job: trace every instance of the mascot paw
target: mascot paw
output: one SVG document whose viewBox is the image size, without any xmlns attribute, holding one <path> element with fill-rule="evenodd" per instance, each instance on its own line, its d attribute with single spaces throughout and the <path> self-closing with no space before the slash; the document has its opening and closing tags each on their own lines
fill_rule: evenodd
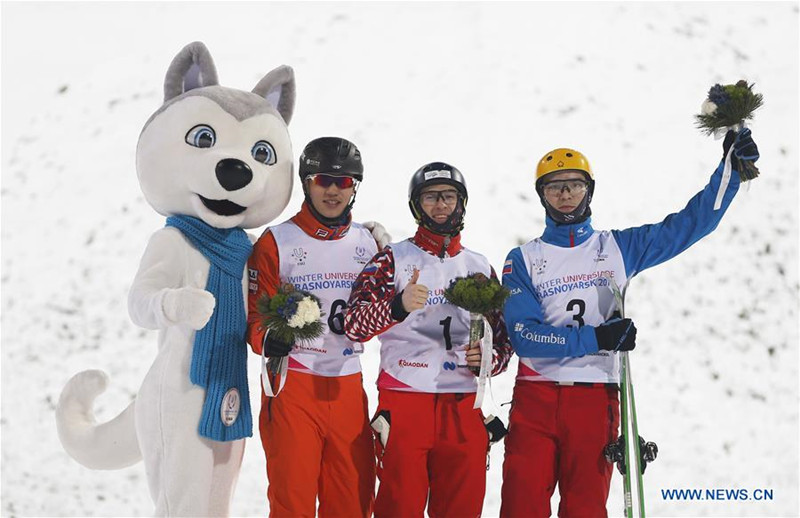
<svg viewBox="0 0 800 518">
<path fill-rule="evenodd" d="M 391 237 L 383 225 L 375 221 L 368 221 L 361 224 L 370 231 L 377 244 L 379 249 L 382 249 L 391 242 Z"/>
<path fill-rule="evenodd" d="M 216 302 L 214 296 L 209 292 L 203 289 L 190 287 L 168 290 L 163 299 L 163 310 L 167 319 L 176 324 L 184 324 L 195 330 L 202 329 L 210 319 L 214 310 Z"/>
</svg>

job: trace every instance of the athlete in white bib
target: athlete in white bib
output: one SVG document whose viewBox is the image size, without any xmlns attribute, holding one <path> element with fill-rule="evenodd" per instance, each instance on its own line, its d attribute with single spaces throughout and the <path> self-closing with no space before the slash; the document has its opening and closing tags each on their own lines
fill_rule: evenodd
<svg viewBox="0 0 800 518">
<path fill-rule="evenodd" d="M 636 330 L 632 320 L 619 318 L 608 278 L 621 287 L 641 271 L 672 258 L 715 229 L 739 188 L 738 159 L 756 160 L 759 154 L 747 128 L 737 133 L 729 132 L 724 143 L 724 156 L 705 188 L 691 199 L 684 209 L 665 218 L 662 222 L 623 230 L 596 231 L 591 227 L 590 206 L 595 182 L 589 163 L 580 152 L 563 148 L 548 152 L 538 164 L 536 188 L 546 212 L 546 228 L 542 236 L 510 251 L 503 269 L 503 284 L 511 290 L 504 312 L 512 344 L 520 360 L 505 448 L 501 517 L 550 516 L 550 499 L 557 484 L 560 495 L 559 516 L 604 516 L 613 466 L 604 459 L 603 447 L 617 438 L 619 421 L 618 377 L 619 365 L 616 352 L 634 349 Z"/>
<path fill-rule="evenodd" d="M 349 301 L 345 322 L 346 335 L 352 340 L 365 341 L 377 335 L 381 343 L 381 369 L 378 380 L 379 406 L 374 418 L 380 484 L 375 504 L 375 517 L 422 516 L 427 505 L 430 517 L 480 516 L 485 492 L 486 458 L 489 442 L 481 411 L 474 408 L 477 378 L 468 367 L 480 365 L 481 354 L 478 344 L 469 344 L 469 313 L 447 302 L 443 293 L 453 279 L 475 273 L 496 277 L 486 258 L 461 246 L 460 236 L 468 195 L 463 175 L 455 168 L 440 161 L 422 167 L 413 175 L 409 188 L 409 206 L 419 226 L 414 237 L 388 246 L 371 260 L 358 277 Z M 505 370 L 511 353 L 501 312 L 497 311 L 488 317 L 493 335 L 492 376 Z"/>
<path fill-rule="evenodd" d="M 267 460 L 269 516 L 340 517 L 369 517 L 372 511 L 375 479 L 374 451 L 368 420 L 367 400 L 363 388 L 359 356 L 363 344 L 345 337 L 343 326 L 344 310 L 353 282 L 363 267 L 377 251 L 376 239 L 389 241 L 381 225 L 370 224 L 373 234 L 364 226 L 351 222 L 351 210 L 363 172 L 361 156 L 355 145 L 342 138 L 324 137 L 309 142 L 301 156 L 299 169 L 305 200 L 299 213 L 286 222 L 267 229 L 255 245 L 249 264 L 250 286 L 249 294 L 248 339 L 254 351 L 272 357 L 288 356 L 289 374 L 283 389 L 275 398 L 262 395 L 260 433 Z M 322 336 L 309 343 L 295 345 L 278 341 L 261 327 L 256 301 L 265 293 L 272 297 L 282 283 L 290 283 L 300 290 L 311 292 L 321 300 L 326 330 Z"/>
</svg>

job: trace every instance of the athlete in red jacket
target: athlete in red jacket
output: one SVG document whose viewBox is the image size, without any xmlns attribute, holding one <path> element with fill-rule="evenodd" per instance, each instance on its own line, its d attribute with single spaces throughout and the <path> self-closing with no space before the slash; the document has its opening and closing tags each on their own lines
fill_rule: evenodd
<svg viewBox="0 0 800 518">
<path fill-rule="evenodd" d="M 300 212 L 288 221 L 267 230 L 256 243 L 249 263 L 250 279 L 248 325 L 248 340 L 254 351 L 272 357 L 288 356 L 289 370 L 283 390 L 275 397 L 261 396 L 260 433 L 267 460 L 269 516 L 314 517 L 317 511 L 321 517 L 369 517 L 372 511 L 375 480 L 375 460 L 359 358 L 362 345 L 344 336 L 343 313 L 354 279 L 377 249 L 374 238 L 364 226 L 351 222 L 350 212 L 363 171 L 360 154 L 356 146 L 344 139 L 325 137 L 310 142 L 303 151 L 299 168 L 305 199 Z M 286 282 L 317 296 L 322 302 L 326 329 L 323 336 L 307 344 L 290 344 L 279 342 L 263 331 L 256 303 L 263 294 L 274 295 L 281 284 Z"/>
<path fill-rule="evenodd" d="M 437 162 L 421 167 L 412 178 L 409 190 L 409 205 L 420 227 L 414 237 L 388 246 L 371 260 L 356 280 L 345 317 L 346 337 L 356 341 L 365 341 L 377 335 L 381 343 L 381 369 L 378 380 L 379 405 L 373 424 L 384 431 L 377 436 L 379 488 L 375 504 L 375 516 L 381 518 L 391 516 L 422 517 L 427 503 L 429 516 L 480 516 L 485 491 L 486 459 L 489 443 L 481 412 L 473 408 L 477 384 L 472 372 L 458 364 L 480 365 L 480 348 L 474 343 L 469 349 L 469 313 L 447 302 L 442 294 L 452 279 L 478 272 L 494 277 L 494 272 L 485 257 L 461 246 L 460 237 L 468 192 L 461 172 L 448 164 Z M 511 355 L 502 314 L 498 311 L 489 316 L 493 340 L 493 375 L 505 370 Z"/>
</svg>

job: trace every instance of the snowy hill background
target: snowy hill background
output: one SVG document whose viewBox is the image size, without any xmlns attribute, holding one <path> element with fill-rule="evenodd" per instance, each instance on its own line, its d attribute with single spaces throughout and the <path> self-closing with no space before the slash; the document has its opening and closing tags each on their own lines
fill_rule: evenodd
<svg viewBox="0 0 800 518">
<path fill-rule="evenodd" d="M 67 457 L 56 437 L 53 408 L 66 381 L 79 370 L 102 367 L 112 378 L 111 390 L 98 401 L 101 420 L 114 416 L 133 398 L 155 355 L 156 333 L 135 327 L 127 317 L 126 294 L 149 235 L 164 223 L 143 199 L 136 180 L 134 153 L 140 127 L 161 103 L 163 76 L 173 56 L 189 41 L 204 40 L 215 59 L 222 84 L 249 90 L 264 73 L 283 62 L 295 67 L 298 101 L 291 129 L 296 156 L 308 140 L 323 135 L 342 135 L 356 142 L 365 158 L 366 178 L 355 211 L 357 220 L 380 219 L 397 239 L 415 229 L 404 196 L 414 169 L 431 160 L 448 160 L 464 172 L 471 192 L 464 243 L 485 254 L 498 269 L 509 249 L 541 234 L 544 214 L 533 189 L 533 170 L 542 153 L 557 146 L 576 147 L 590 158 L 598 183 L 593 207 L 595 228 L 619 228 L 653 222 L 680 208 L 704 184 L 721 156 L 721 143 L 698 133 L 692 119 L 711 84 L 747 78 L 766 98 L 752 128 L 760 149 L 762 177 L 741 192 L 717 231 L 678 258 L 637 277 L 628 292 L 628 308 L 640 331 L 632 361 L 642 436 L 659 444 L 660 458 L 646 473 L 648 508 L 652 516 L 797 516 L 798 502 L 798 2 L 624 3 L 92 3 L 2 3 L 2 516 L 142 516 L 153 512 L 142 464 L 116 472 L 90 472 Z M 232 511 L 238 516 L 266 514 L 264 458 L 257 438 L 249 441 Z M 773 501 L 673 501 L 662 499 L 661 489 L 772 489 Z M 503 448 L 494 446 L 483 515 L 498 515 Z M 376 404 L 377 347 L 372 343 L 363 359 L 372 411 Z M 496 405 L 510 399 L 516 363 L 492 383 Z M 621 515 L 621 480 L 615 475 L 608 506 L 612 515 Z M 250 358 L 253 401 L 258 401 L 258 359 Z M 303 196 L 296 185 L 292 202 L 278 222 L 294 214 Z M 506 419 L 508 406 L 483 408 Z"/>
</svg>

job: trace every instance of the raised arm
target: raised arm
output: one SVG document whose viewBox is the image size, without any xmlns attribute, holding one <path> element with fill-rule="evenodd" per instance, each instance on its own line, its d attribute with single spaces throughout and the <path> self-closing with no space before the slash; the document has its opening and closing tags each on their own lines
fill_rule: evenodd
<svg viewBox="0 0 800 518">
<path fill-rule="evenodd" d="M 691 199 L 681 211 L 669 215 L 661 222 L 612 232 L 621 250 L 628 278 L 668 260 L 684 251 L 716 228 L 739 189 L 740 181 L 736 165 L 738 161 L 733 156 L 741 158 L 746 157 L 754 161 L 758 159 L 757 147 L 753 141 L 749 129 L 745 129 L 738 133 L 729 132 L 724 143 L 724 156 L 705 187 Z"/>
</svg>

